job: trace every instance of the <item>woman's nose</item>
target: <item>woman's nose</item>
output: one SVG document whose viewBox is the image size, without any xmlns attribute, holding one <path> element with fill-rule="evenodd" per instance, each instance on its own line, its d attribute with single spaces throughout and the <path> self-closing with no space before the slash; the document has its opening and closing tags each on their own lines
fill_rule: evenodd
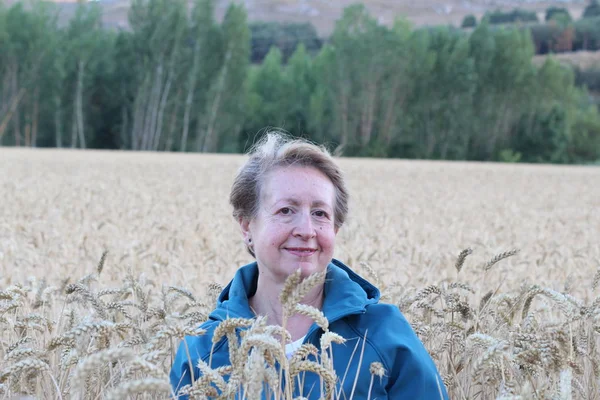
<svg viewBox="0 0 600 400">
<path fill-rule="evenodd" d="M 307 214 L 299 214 L 294 228 L 293 234 L 298 237 L 307 238 L 311 238 L 316 236 L 316 231 L 314 228 L 312 219 L 310 214 L 306 215 Z"/>
</svg>

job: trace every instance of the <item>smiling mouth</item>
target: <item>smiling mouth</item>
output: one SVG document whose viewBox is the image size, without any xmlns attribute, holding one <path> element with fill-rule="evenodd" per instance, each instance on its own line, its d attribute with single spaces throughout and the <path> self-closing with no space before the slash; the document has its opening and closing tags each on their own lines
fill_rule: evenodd
<svg viewBox="0 0 600 400">
<path fill-rule="evenodd" d="M 317 251 L 317 249 L 311 248 L 285 248 L 288 252 L 297 256 L 304 257 L 309 256 L 313 254 Z"/>
</svg>

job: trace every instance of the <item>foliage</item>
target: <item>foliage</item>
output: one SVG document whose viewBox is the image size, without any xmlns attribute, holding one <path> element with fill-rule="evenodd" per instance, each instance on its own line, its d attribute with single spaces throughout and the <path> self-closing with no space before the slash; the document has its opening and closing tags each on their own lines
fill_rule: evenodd
<svg viewBox="0 0 600 400">
<path fill-rule="evenodd" d="M 159 151 L 242 152 L 265 127 L 281 127 L 296 135 L 329 144 L 339 154 L 354 156 L 485 160 L 496 160 L 507 147 L 522 154 L 522 160 L 541 162 L 586 162 L 598 155 L 595 115 L 587 110 L 596 100 L 574 86 L 582 80 L 565 79 L 558 65 L 537 71 L 531 61 L 533 54 L 570 51 L 574 48 L 592 49 L 600 47 L 600 17 L 588 18 L 566 25 L 552 21 L 525 27 L 492 25 L 499 12 L 488 15 L 472 32 L 450 27 L 413 28 L 406 20 L 398 19 L 390 26 L 381 25 L 362 4 L 347 7 L 324 47 L 311 25 L 248 23 L 244 7 L 231 4 L 220 24 L 215 20 L 215 0 L 195 0 L 189 13 L 185 0 L 134 0 L 129 11 L 130 30 L 118 32 L 100 29 L 101 9 L 94 3 L 79 3 L 74 17 L 66 26 L 57 25 L 54 6 L 42 1 L 31 10 L 20 3 L 0 9 L 0 145 L 112 148 Z M 516 21 L 533 20 L 518 9 L 502 16 Z M 585 127 L 583 136 L 573 135 L 575 125 Z"/>
<path fill-rule="evenodd" d="M 535 49 L 535 54 L 543 54 L 565 52 L 572 52 L 575 39 L 577 34 L 574 27 L 571 25 L 564 25 L 551 21 L 550 23 L 540 24 L 534 24 L 528 27 Z"/>
<path fill-rule="evenodd" d="M 575 23 L 576 35 L 573 45 L 574 50 L 600 50 L 600 15 L 595 17 L 583 18 Z"/>
<path fill-rule="evenodd" d="M 589 4 L 586 7 L 582 15 L 582 18 L 591 18 L 600 17 L 600 3 L 596 0 L 590 0 Z"/>
<path fill-rule="evenodd" d="M 322 41 L 319 37 L 315 28 L 311 23 L 289 23 L 267 22 L 253 22 L 249 24 L 251 35 L 251 59 L 253 63 L 260 63 L 264 59 L 271 48 L 276 47 L 281 51 L 284 63 L 286 62 L 299 45 L 303 45 L 310 54 L 315 54 L 322 47 Z"/>
<path fill-rule="evenodd" d="M 594 68 L 585 70 L 584 69 L 576 68 L 574 69 L 575 77 L 575 82 L 578 86 L 587 88 L 589 91 L 593 92 L 600 93 L 600 64 Z"/>
<path fill-rule="evenodd" d="M 534 22 L 538 22 L 538 18 L 535 11 L 525 10 L 517 8 L 507 12 L 498 9 L 494 11 L 485 13 L 483 19 L 487 20 L 491 24 L 523 23 Z"/>
<path fill-rule="evenodd" d="M 471 14 L 469 14 L 463 18 L 461 25 L 462 28 L 472 28 L 476 26 L 477 25 L 477 21 L 475 16 Z"/>
<path fill-rule="evenodd" d="M 545 21 L 556 21 L 562 23 L 560 24 L 565 24 L 571 22 L 572 18 L 567 8 L 561 7 L 549 7 L 546 11 L 545 17 Z"/>
</svg>

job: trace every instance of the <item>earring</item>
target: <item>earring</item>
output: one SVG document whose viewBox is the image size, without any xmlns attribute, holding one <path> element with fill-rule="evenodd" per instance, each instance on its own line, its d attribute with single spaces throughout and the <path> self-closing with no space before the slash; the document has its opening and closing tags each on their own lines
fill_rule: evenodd
<svg viewBox="0 0 600 400">
<path fill-rule="evenodd" d="M 249 245 L 251 242 L 252 244 L 252 240 L 250 237 L 248 240 Z"/>
</svg>

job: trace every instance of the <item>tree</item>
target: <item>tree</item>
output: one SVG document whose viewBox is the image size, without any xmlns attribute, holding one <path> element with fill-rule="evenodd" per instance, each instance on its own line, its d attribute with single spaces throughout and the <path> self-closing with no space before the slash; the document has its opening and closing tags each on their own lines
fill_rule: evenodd
<svg viewBox="0 0 600 400">
<path fill-rule="evenodd" d="M 486 23 L 481 23 L 469 39 L 470 43 L 470 53 L 474 60 L 478 83 L 474 96 L 474 116 L 473 127 L 478 133 L 471 142 L 470 157 L 474 159 L 490 159 L 498 147 L 503 148 L 510 137 L 513 127 L 520 117 L 523 107 L 529 103 L 531 94 L 528 89 L 535 70 L 531 62 L 533 54 L 533 46 L 528 34 L 514 29 L 502 29 L 491 31 Z"/>
<path fill-rule="evenodd" d="M 158 150 L 163 139 L 165 116 L 165 109 L 174 102 L 173 89 L 182 55 L 183 37 L 187 23 L 187 13 L 185 0 L 134 0 L 129 11 L 129 22 L 133 32 L 132 45 L 140 60 L 139 72 L 135 75 L 136 83 L 133 105 L 131 131 L 131 145 L 133 149 L 148 150 Z"/>
<path fill-rule="evenodd" d="M 561 7 L 549 7 L 546 11 L 545 17 L 545 21 L 556 21 L 562 25 L 568 24 L 568 23 L 572 22 L 572 18 L 567 8 Z"/>
<path fill-rule="evenodd" d="M 220 58 L 217 56 L 221 48 L 221 33 L 214 20 L 214 0 L 196 0 L 193 11 L 188 35 L 193 44 L 188 50 L 184 59 L 192 63 L 187 66 L 186 78 L 187 84 L 180 147 L 180 151 L 186 151 L 192 115 L 192 109 L 204 109 L 207 102 L 205 89 L 214 78 L 217 71 Z M 201 123 L 197 121 L 196 125 L 200 127 Z"/>
<path fill-rule="evenodd" d="M 322 41 L 319 37 L 315 28 L 311 23 L 291 23 L 269 22 L 254 22 L 249 25 L 251 33 L 251 61 L 254 63 L 260 63 L 272 47 L 277 47 L 282 53 L 282 58 L 285 63 L 300 44 L 303 45 L 310 54 L 314 54 L 322 47 Z"/>
<path fill-rule="evenodd" d="M 414 93 L 410 100 L 406 113 L 411 116 L 411 128 L 415 155 L 420 158 L 462 159 L 467 156 L 469 144 L 472 138 L 473 108 L 474 95 L 476 88 L 476 78 L 474 61 L 470 53 L 470 44 L 466 36 L 445 27 L 427 31 L 427 48 L 432 57 L 432 62 L 418 79 L 412 79 L 415 83 Z"/>
<path fill-rule="evenodd" d="M 39 123 L 42 80 L 41 82 L 40 75 L 50 53 L 47 41 L 56 21 L 53 11 L 53 5 L 38 1 L 32 3 L 31 10 L 26 10 L 21 3 L 16 3 L 6 11 L 0 7 L 0 41 L 2 48 L 0 55 L 2 78 L 1 82 L 2 88 L 0 103 L 0 143 L 5 142 L 4 136 L 12 123 L 12 137 L 7 140 L 9 144 L 31 146 L 36 146 Z"/>
<path fill-rule="evenodd" d="M 308 122 L 310 115 L 310 102 L 312 93 L 315 91 L 316 83 L 312 59 L 304 44 L 300 44 L 289 60 L 284 74 L 285 82 L 284 88 L 286 89 L 285 98 L 291 100 L 287 111 L 286 124 L 286 128 L 291 133 L 300 136 L 309 135 L 308 128 Z"/>
<path fill-rule="evenodd" d="M 248 76 L 248 94 L 247 119 L 247 127 L 249 131 L 253 132 L 257 131 L 266 126 L 273 126 L 287 128 L 287 113 L 293 100 L 288 96 L 289 92 L 282 65 L 282 52 L 276 47 L 272 47 L 261 65 L 253 68 Z"/>
<path fill-rule="evenodd" d="M 575 23 L 576 36 L 574 46 L 574 50 L 596 50 L 600 49 L 600 16 L 595 17 L 587 17 L 581 19 Z"/>
<path fill-rule="evenodd" d="M 331 40 L 332 45 L 328 54 L 330 58 L 325 72 L 324 84 L 331 85 L 332 89 L 328 100 L 333 102 L 335 119 L 334 126 L 336 140 L 342 146 L 348 148 L 352 146 L 358 149 L 365 147 L 373 137 L 375 132 L 376 117 L 379 103 L 379 96 L 387 71 L 388 66 L 385 62 L 389 31 L 386 27 L 379 26 L 374 18 L 370 16 L 363 5 L 357 5 L 346 8 L 342 17 L 336 24 Z"/>
<path fill-rule="evenodd" d="M 230 150 L 237 149 L 236 139 L 242 127 L 244 111 L 244 104 L 239 100 L 244 98 L 245 86 L 245 80 L 249 63 L 250 51 L 250 33 L 247 23 L 247 15 L 245 10 L 241 5 L 231 4 L 226 13 L 222 24 L 223 40 L 223 61 L 216 78 L 209 90 L 211 100 L 207 106 L 205 131 L 203 135 L 197 138 L 197 149 L 206 152 L 214 152 L 222 148 Z"/>
<path fill-rule="evenodd" d="M 74 18 L 71 19 L 66 32 L 66 38 L 68 45 L 67 68 L 74 72 L 74 86 L 72 100 L 71 147 L 77 147 L 86 148 L 85 119 L 85 110 L 87 106 L 86 85 L 89 72 L 94 69 L 102 50 L 101 40 L 102 36 L 101 25 L 102 20 L 101 9 L 96 3 L 89 4 L 79 1 Z M 59 74 L 63 71 L 57 71 Z"/>
<path fill-rule="evenodd" d="M 589 18 L 600 17 L 600 2 L 597 1 L 599 0 L 590 0 L 590 2 L 586 7 L 582 15 L 582 18 Z"/>
<path fill-rule="evenodd" d="M 485 20 L 490 24 L 498 24 L 519 23 L 538 22 L 538 18 L 536 12 L 532 11 L 516 8 L 511 11 L 507 12 L 498 9 L 490 12 L 486 12 L 483 18 Z"/>
<path fill-rule="evenodd" d="M 462 28 L 472 28 L 476 27 L 477 23 L 476 17 L 474 15 L 470 14 L 463 18 L 461 25 Z"/>
</svg>

